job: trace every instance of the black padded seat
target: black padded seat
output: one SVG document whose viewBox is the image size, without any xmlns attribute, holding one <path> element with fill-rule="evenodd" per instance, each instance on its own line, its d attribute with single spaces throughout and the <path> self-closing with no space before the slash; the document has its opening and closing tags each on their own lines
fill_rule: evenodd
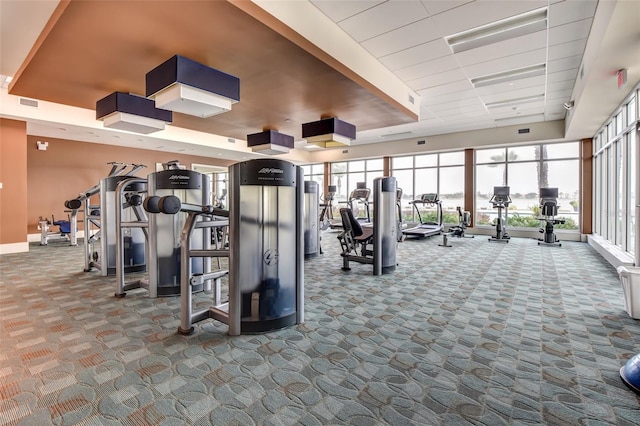
<svg viewBox="0 0 640 426">
<path fill-rule="evenodd" d="M 351 232 L 353 236 L 355 241 L 359 242 L 363 242 L 368 240 L 372 238 L 373 234 L 373 227 L 369 227 L 363 228 L 359 221 L 355 217 L 351 209 L 347 208 L 341 208 L 340 213 L 344 229 Z"/>
</svg>

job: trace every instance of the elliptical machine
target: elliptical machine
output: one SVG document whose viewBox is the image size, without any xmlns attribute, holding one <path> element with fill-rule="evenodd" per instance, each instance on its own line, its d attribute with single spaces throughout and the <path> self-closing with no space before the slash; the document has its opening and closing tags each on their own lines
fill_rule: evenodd
<svg viewBox="0 0 640 426">
<path fill-rule="evenodd" d="M 495 224 L 496 230 L 496 234 L 489 239 L 490 242 L 493 241 L 508 243 L 510 237 L 506 230 L 508 211 L 508 207 L 512 201 L 510 197 L 510 186 L 494 186 L 494 193 L 490 201 L 493 207 L 498 210 Z M 504 219 L 502 216 L 502 210 L 504 210 Z"/>
<path fill-rule="evenodd" d="M 543 237 L 538 239 L 538 245 L 549 245 L 561 247 L 561 245 L 554 231 L 554 226 L 558 224 L 564 224 L 566 220 L 554 218 L 558 212 L 557 198 L 558 196 L 558 188 L 540 188 L 540 213 L 541 217 L 537 218 L 541 221 L 541 227 L 538 232 L 543 233 Z"/>
</svg>

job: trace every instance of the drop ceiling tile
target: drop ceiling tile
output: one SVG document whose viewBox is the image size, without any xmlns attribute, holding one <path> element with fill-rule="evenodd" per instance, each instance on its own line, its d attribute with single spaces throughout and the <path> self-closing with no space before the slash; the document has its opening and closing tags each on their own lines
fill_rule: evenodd
<svg viewBox="0 0 640 426">
<path fill-rule="evenodd" d="M 580 55 L 578 56 L 574 56 L 551 61 L 548 62 L 547 67 L 547 71 L 549 74 L 572 69 L 579 68 L 581 62 L 582 56 Z"/>
<path fill-rule="evenodd" d="M 473 78 L 511 70 L 524 67 L 545 63 L 546 59 L 546 49 L 539 49 L 531 51 L 508 56 L 472 65 L 465 67 L 465 71 L 469 78 Z"/>
<path fill-rule="evenodd" d="M 549 46 L 548 59 L 550 61 L 572 56 L 583 55 L 586 44 L 587 38 L 577 40 L 565 43 Z"/>
<path fill-rule="evenodd" d="M 569 101 L 573 90 L 569 89 L 568 90 L 564 90 L 549 92 L 547 94 L 547 100 L 549 101 L 558 100 Z"/>
<path fill-rule="evenodd" d="M 465 79 L 459 81 L 417 91 L 421 97 L 439 96 L 461 91 L 469 90 L 473 88 L 469 80 Z"/>
<path fill-rule="evenodd" d="M 549 9 L 549 27 L 551 28 L 572 22 L 593 17 L 598 3 L 596 0 L 582 0 L 578 1 L 565 1 L 553 4 Z"/>
<path fill-rule="evenodd" d="M 455 69 L 449 71 L 416 79 L 414 80 L 407 81 L 407 83 L 413 90 L 417 91 L 450 83 L 466 79 L 464 72 L 460 69 Z"/>
<path fill-rule="evenodd" d="M 489 111 L 492 118 L 497 119 L 516 116 L 523 115 L 543 114 L 544 110 L 544 104 L 543 100 L 538 102 L 534 102 L 511 107 L 511 106 L 496 108 L 491 108 Z"/>
<path fill-rule="evenodd" d="M 561 71 L 548 73 L 547 78 L 547 83 L 554 83 L 567 80 L 575 81 L 578 73 L 578 68 L 574 68 Z"/>
<path fill-rule="evenodd" d="M 388 68 L 393 71 L 401 69 L 427 61 L 450 55 L 452 54 L 446 42 L 442 38 L 426 43 L 402 51 L 396 52 L 384 57 L 380 58 L 380 62 L 384 64 Z"/>
<path fill-rule="evenodd" d="M 499 20 L 548 5 L 546 0 L 532 0 L 530 1 L 475 1 L 444 12 L 434 16 L 432 16 L 432 20 L 440 35 L 445 36 L 451 35 L 466 30 L 478 27 Z"/>
<path fill-rule="evenodd" d="M 452 0 L 422 0 L 423 4 L 430 15 L 435 15 L 443 12 L 460 6 L 464 4 L 473 1 L 471 0 L 454 1 Z"/>
<path fill-rule="evenodd" d="M 438 112 L 438 116 L 444 119 L 448 117 L 458 117 L 459 120 L 463 118 L 466 119 L 478 117 L 486 117 L 490 115 L 485 108 L 480 110 L 466 111 L 463 113 L 453 110 L 444 110 Z"/>
<path fill-rule="evenodd" d="M 438 104 L 434 111 L 452 110 L 453 109 L 461 111 L 485 110 L 485 107 L 481 100 L 477 97 L 473 98 L 453 101 L 451 102 L 446 102 Z"/>
<path fill-rule="evenodd" d="M 453 91 L 455 92 L 440 95 L 426 96 L 421 96 L 422 104 L 428 106 L 437 106 L 441 104 L 446 103 L 457 101 L 462 101 L 470 99 L 478 99 L 475 90 L 469 89 L 470 90 Z"/>
<path fill-rule="evenodd" d="M 516 115 L 512 117 L 500 118 L 495 119 L 496 125 L 501 127 L 504 126 L 520 125 L 524 124 L 540 122 L 544 121 L 544 114 L 540 113 L 538 114 Z"/>
<path fill-rule="evenodd" d="M 398 52 L 402 52 L 410 48 L 439 39 L 447 48 L 447 53 L 450 52 L 444 40 L 440 39 L 429 18 L 425 18 L 420 20 L 374 37 L 364 41 L 362 44 L 371 54 L 378 58 Z"/>
<path fill-rule="evenodd" d="M 428 15 L 425 8 L 420 2 L 412 1 L 390 0 L 357 14 L 338 23 L 338 25 L 357 41 L 361 42 L 379 35 L 420 20 L 426 18 Z"/>
<path fill-rule="evenodd" d="M 578 21 L 555 27 L 549 29 L 549 45 L 555 45 L 581 39 L 588 37 L 593 19 L 586 19 L 584 20 Z"/>
<path fill-rule="evenodd" d="M 456 60 L 463 66 L 467 66 L 492 60 L 507 56 L 519 54 L 524 50 L 528 51 L 542 49 L 546 48 L 547 38 L 547 31 L 540 31 L 534 33 L 507 40 L 489 45 L 469 50 L 455 54 Z M 526 45 L 526 49 L 522 48 Z"/>
<path fill-rule="evenodd" d="M 562 90 L 566 90 L 573 89 L 574 85 L 574 81 L 570 80 L 566 80 L 564 81 L 552 83 L 548 83 L 547 88 L 547 92 L 552 92 Z"/>
<path fill-rule="evenodd" d="M 326 15 L 335 22 L 338 22 L 362 12 L 384 2 L 386 0 L 375 0 L 343 1 L 321 0 L 311 0 L 312 3 Z"/>
<path fill-rule="evenodd" d="M 438 74 L 447 71 L 456 71 L 461 76 L 457 79 L 462 79 L 466 77 L 459 68 L 457 63 L 452 55 L 448 55 L 434 60 L 422 62 L 423 63 L 418 64 L 395 71 L 395 74 L 404 81 L 414 80 L 418 78 Z"/>
</svg>

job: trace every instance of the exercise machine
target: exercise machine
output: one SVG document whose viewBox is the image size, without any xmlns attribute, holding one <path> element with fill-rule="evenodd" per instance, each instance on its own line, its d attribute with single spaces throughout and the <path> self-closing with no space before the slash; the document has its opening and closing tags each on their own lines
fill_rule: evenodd
<svg viewBox="0 0 640 426">
<path fill-rule="evenodd" d="M 317 256 L 320 250 L 320 228 L 318 225 L 319 215 L 318 211 L 319 207 L 319 187 L 317 182 L 313 181 L 304 181 L 304 257 L 307 259 Z"/>
<path fill-rule="evenodd" d="M 565 219 L 556 219 L 558 211 L 557 196 L 558 198 L 558 188 L 540 188 L 540 213 L 541 217 L 537 218 L 541 221 L 541 227 L 539 232 L 543 234 L 543 237 L 538 239 L 538 245 L 548 245 L 561 247 L 561 245 L 554 231 L 554 226 L 556 225 L 565 223 Z"/>
<path fill-rule="evenodd" d="M 453 226 L 449 228 L 447 232 L 443 233 L 443 242 L 438 246 L 452 247 L 448 242 L 449 237 L 466 238 L 474 238 L 474 235 L 466 235 L 466 231 L 467 227 L 471 225 L 471 215 L 469 211 L 463 211 L 461 207 L 457 205 L 456 209 L 458 214 L 458 225 Z"/>
<path fill-rule="evenodd" d="M 404 241 L 404 237 L 403 230 L 405 226 L 402 215 L 402 208 L 401 203 L 402 199 L 403 191 L 399 186 L 396 190 L 396 198 L 397 218 L 396 216 L 397 229 L 396 231 L 397 241 L 400 242 Z"/>
<path fill-rule="evenodd" d="M 319 205 L 320 209 L 320 214 L 319 219 L 320 229 L 323 231 L 329 228 L 334 220 L 333 211 L 333 202 L 337 189 L 335 185 L 329 185 L 328 190 L 324 197 L 323 202 Z"/>
<path fill-rule="evenodd" d="M 440 235 L 443 231 L 443 218 L 441 202 L 437 193 L 426 193 L 409 203 L 412 204 L 418 218 L 419 222 L 417 226 L 403 230 L 402 232 L 405 236 L 410 237 L 422 238 Z M 421 213 L 419 206 L 425 207 L 426 206 L 435 207 L 436 211 L 436 221 L 426 221 L 426 212 Z"/>
<path fill-rule="evenodd" d="M 365 210 L 365 217 L 359 216 L 355 219 L 366 223 L 371 223 L 370 207 L 370 203 L 369 199 L 372 191 L 368 188 L 366 188 L 366 182 L 357 182 L 357 187 L 350 194 L 347 201 L 341 201 L 340 203 L 346 204 L 348 208 L 354 212 L 357 205 L 363 205 Z M 333 221 L 331 224 L 332 229 L 342 228 L 343 224 L 342 218 L 337 221 Z"/>
<path fill-rule="evenodd" d="M 40 246 L 44 246 L 48 245 L 49 241 L 69 241 L 71 246 L 77 245 L 77 220 L 73 221 L 70 216 L 67 220 L 56 220 L 52 213 L 51 221 L 47 218 L 39 217 L 38 226 L 41 232 Z M 52 226 L 58 227 L 57 231 L 53 230 Z M 73 213 L 77 214 L 77 210 Z"/>
<path fill-rule="evenodd" d="M 494 241 L 508 243 L 510 237 L 507 232 L 506 229 L 508 218 L 508 207 L 512 201 L 510 197 L 510 186 L 495 186 L 493 195 L 489 202 L 491 203 L 494 209 L 497 209 L 497 215 L 495 222 L 496 234 L 488 239 L 490 242 Z M 502 214 L 504 209 L 504 219 Z"/>
<path fill-rule="evenodd" d="M 380 275 L 392 272 L 396 267 L 397 225 L 395 204 L 397 196 L 395 177 L 379 177 L 374 180 L 374 195 L 373 200 L 375 212 L 373 226 L 364 226 L 355 216 L 351 208 L 341 208 L 340 213 L 343 224 L 343 230 L 337 237 L 340 243 L 342 250 L 343 265 L 342 269 L 346 271 L 350 270 L 350 261 L 373 265 L 373 275 Z"/>
</svg>

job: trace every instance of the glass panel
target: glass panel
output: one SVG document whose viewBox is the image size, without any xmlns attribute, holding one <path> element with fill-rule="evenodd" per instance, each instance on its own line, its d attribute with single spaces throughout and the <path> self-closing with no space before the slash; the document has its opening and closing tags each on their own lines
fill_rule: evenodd
<svg viewBox="0 0 640 426">
<path fill-rule="evenodd" d="M 616 164 L 615 145 L 611 145 L 607 150 L 608 157 L 607 172 L 605 179 L 607 179 L 607 191 L 606 214 L 608 218 L 608 226 L 606 239 L 615 244 L 615 222 L 616 212 L 615 210 L 616 202 L 615 198 L 617 193 L 616 188 L 617 177 L 616 168 Z"/>
<path fill-rule="evenodd" d="M 357 188 L 357 184 L 361 182 L 365 182 L 366 183 L 365 177 L 365 173 L 364 172 L 361 172 L 357 173 L 349 173 L 348 176 L 348 181 L 349 193 L 355 189 Z M 368 188 L 371 189 L 370 185 Z"/>
<path fill-rule="evenodd" d="M 350 161 L 348 164 L 348 171 L 351 172 L 357 172 L 364 171 L 365 169 L 365 162 L 366 161 L 363 160 L 359 161 Z"/>
<path fill-rule="evenodd" d="M 440 177 L 439 181 L 440 199 L 442 200 L 443 218 L 443 222 L 447 224 L 458 224 L 459 220 L 458 214 L 456 209 L 458 206 L 464 208 L 464 166 L 456 166 L 454 167 L 444 167 L 440 168 Z"/>
<path fill-rule="evenodd" d="M 406 157 L 393 157 L 392 160 L 392 169 L 396 170 L 397 169 L 402 169 L 413 168 L 413 156 L 408 156 Z"/>
<path fill-rule="evenodd" d="M 619 133 L 624 129 L 625 125 L 623 118 L 624 118 L 624 112 L 619 112 L 615 117 L 617 134 Z"/>
<path fill-rule="evenodd" d="M 602 203 L 601 200 L 601 194 L 602 194 L 600 182 L 601 170 L 601 164 L 602 156 L 600 155 L 594 158 L 594 165 L 595 167 L 593 180 L 594 182 L 593 194 L 593 198 L 594 224 L 594 233 L 600 234 L 600 230 L 601 216 L 600 207 Z"/>
<path fill-rule="evenodd" d="M 419 155 L 415 157 L 415 166 L 416 168 L 421 167 L 433 167 L 437 166 L 437 154 L 430 154 L 428 155 Z"/>
<path fill-rule="evenodd" d="M 331 174 L 331 184 L 336 186 L 336 191 L 335 200 L 340 201 L 346 201 L 348 194 L 348 190 L 346 178 L 346 173 L 341 173 L 337 174 Z"/>
<path fill-rule="evenodd" d="M 505 148 L 493 149 L 476 150 L 476 163 L 480 164 L 483 163 L 489 163 L 504 162 L 505 160 L 506 150 Z"/>
<path fill-rule="evenodd" d="M 626 235 L 626 228 L 625 230 L 626 220 L 625 185 L 626 164 L 623 160 L 623 154 L 622 150 L 623 144 L 621 140 L 615 142 L 616 152 L 616 194 L 615 206 L 616 212 L 616 223 L 615 244 L 624 249 L 625 238 L 622 237 Z"/>
<path fill-rule="evenodd" d="M 311 173 L 311 166 L 309 165 L 304 165 L 300 167 L 302 167 L 303 171 L 305 177 L 310 175 Z"/>
<path fill-rule="evenodd" d="M 373 192 L 373 182 L 376 177 L 382 177 L 383 175 L 382 169 L 378 171 L 368 172 L 366 172 L 366 187 L 372 190 Z M 373 196 L 372 194 L 370 202 L 371 201 L 373 201 Z"/>
<path fill-rule="evenodd" d="M 544 158 L 552 159 L 569 158 L 579 158 L 579 142 L 570 142 L 568 143 L 548 144 L 543 146 L 543 150 L 546 150 L 546 155 Z"/>
<path fill-rule="evenodd" d="M 636 137 L 636 132 L 633 131 L 628 133 L 629 155 L 629 175 L 627 183 L 628 183 L 628 200 L 629 222 L 628 226 L 629 232 L 629 236 L 628 251 L 635 255 L 640 248 L 635 246 L 636 242 L 636 237 L 638 229 L 636 224 L 638 219 L 636 213 L 635 203 L 637 199 L 638 190 L 637 185 L 637 163 L 638 155 Z"/>
<path fill-rule="evenodd" d="M 607 213 L 608 213 L 607 207 L 608 203 L 608 192 L 607 175 L 609 172 L 609 147 L 603 151 L 601 158 L 601 173 L 600 177 L 601 195 L 600 200 L 601 204 L 600 207 L 601 223 L 600 234 L 605 240 L 608 236 L 608 224 L 609 222 Z"/>
<path fill-rule="evenodd" d="M 631 123 L 636 120 L 636 99 L 634 96 L 627 105 L 627 111 L 628 123 Z"/>
<path fill-rule="evenodd" d="M 476 165 L 476 223 L 479 225 L 486 225 L 490 224 L 494 217 L 493 210 L 489 201 L 493 193 L 494 186 L 502 186 L 505 178 L 505 164 L 497 164 L 493 165 Z"/>
<path fill-rule="evenodd" d="M 601 145 L 601 139 L 600 134 L 598 134 L 594 137 L 593 152 L 594 154 L 600 149 Z"/>
<path fill-rule="evenodd" d="M 551 161 L 543 163 L 543 171 L 542 175 L 547 174 L 548 181 L 546 186 L 542 181 L 541 186 L 558 187 L 558 214 L 557 219 L 565 219 L 565 224 L 559 224 L 555 227 L 562 229 L 579 229 L 579 213 L 580 209 L 579 202 L 579 160 L 564 160 L 562 161 Z"/>
<path fill-rule="evenodd" d="M 406 221 L 413 221 L 413 207 L 408 203 L 414 199 L 413 184 L 413 170 L 394 170 L 393 175 L 396 179 L 397 187 L 402 189 L 403 193 L 401 203 L 403 218 Z"/>
<path fill-rule="evenodd" d="M 535 228 L 539 227 L 540 223 L 538 219 L 538 208 L 539 204 L 538 189 L 539 180 L 538 179 L 540 162 L 525 162 L 514 164 L 508 166 L 508 171 L 510 191 L 512 201 L 508 211 L 508 225 L 511 227 L 526 227 Z"/>
<path fill-rule="evenodd" d="M 465 160 L 464 151 L 457 152 L 441 153 L 439 158 L 440 166 L 459 165 L 464 165 Z"/>
<path fill-rule="evenodd" d="M 324 175 L 324 164 L 322 163 L 318 163 L 320 164 L 315 164 L 311 165 L 311 174 L 318 175 Z"/>
<path fill-rule="evenodd" d="M 438 193 L 437 168 L 426 168 L 424 169 L 415 169 L 415 188 L 416 196 L 425 193 Z"/>
<path fill-rule="evenodd" d="M 331 174 L 342 173 L 346 173 L 347 169 L 347 163 L 345 162 L 339 162 L 335 163 L 331 163 L 331 167 L 330 168 Z"/>
<path fill-rule="evenodd" d="M 366 160 L 366 170 L 369 171 L 374 171 L 378 170 L 382 171 L 383 169 L 383 159 L 381 158 L 379 159 Z"/>
<path fill-rule="evenodd" d="M 507 157 L 510 162 L 517 161 L 529 161 L 539 159 L 539 145 L 534 146 L 518 147 L 508 148 L 508 157 Z"/>
<path fill-rule="evenodd" d="M 613 121 L 607 125 L 608 141 L 612 141 L 615 137 L 616 134 L 615 129 L 615 122 Z"/>
</svg>

